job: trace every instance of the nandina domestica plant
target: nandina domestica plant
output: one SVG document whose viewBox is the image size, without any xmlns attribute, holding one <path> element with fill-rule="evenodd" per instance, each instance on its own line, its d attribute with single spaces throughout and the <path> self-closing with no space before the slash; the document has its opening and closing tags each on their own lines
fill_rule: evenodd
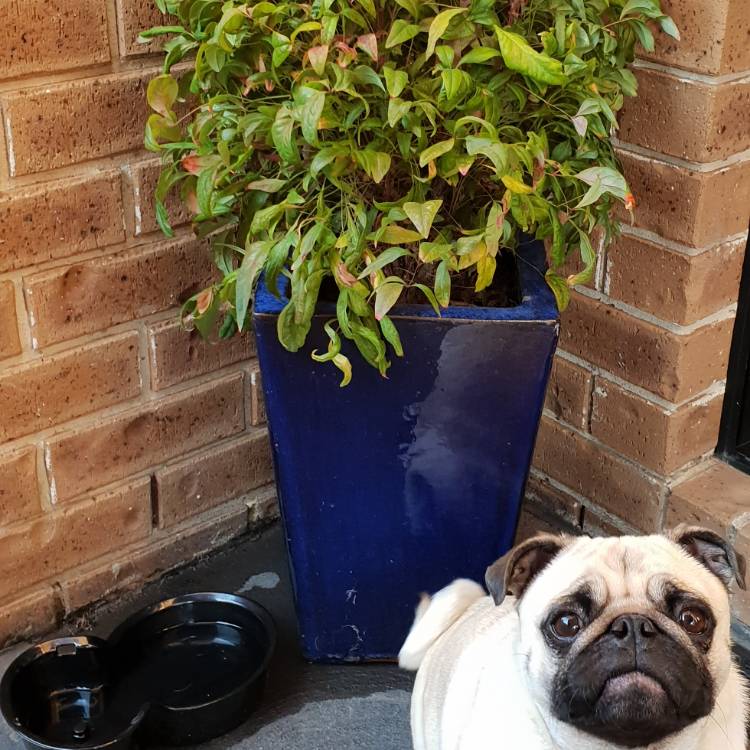
<svg viewBox="0 0 750 750">
<path fill-rule="evenodd" d="M 636 81 L 629 68 L 637 44 L 653 49 L 650 20 L 675 37 L 678 31 L 657 0 L 320 0 L 309 2 L 241 2 L 237 0 L 156 0 L 160 9 L 177 17 L 178 25 L 154 28 L 141 36 L 169 35 L 163 74 L 150 82 L 146 147 L 163 155 L 163 168 L 156 192 L 157 217 L 164 233 L 172 234 L 163 200 L 178 185 L 199 234 L 210 235 L 221 280 L 187 302 L 182 317 L 206 335 L 216 327 L 223 337 L 247 327 L 255 286 L 262 271 L 272 292 L 287 278 L 289 300 L 278 320 L 279 342 L 293 352 L 304 346 L 322 286 L 336 302 L 336 317 L 324 327 L 330 341 L 327 353 L 312 352 L 315 360 L 331 362 L 343 372 L 342 386 L 351 379 L 351 363 L 341 351 L 341 337 L 352 340 L 365 360 L 385 375 L 390 352 L 403 354 L 398 331 L 388 314 L 395 304 L 419 294 L 438 311 L 451 303 L 498 304 L 492 294 L 500 253 L 513 250 L 522 232 L 544 240 L 548 249 L 547 281 L 564 309 L 572 287 L 589 279 L 596 263 L 595 232 L 607 242 L 618 230 L 611 213 L 617 200 L 632 208 L 634 200 L 619 169 L 612 142 L 624 96 L 636 95 Z M 562 270 L 570 253 L 580 254 L 580 272 L 566 276 Z M 189 70 L 175 66 L 191 55 Z"/>
</svg>

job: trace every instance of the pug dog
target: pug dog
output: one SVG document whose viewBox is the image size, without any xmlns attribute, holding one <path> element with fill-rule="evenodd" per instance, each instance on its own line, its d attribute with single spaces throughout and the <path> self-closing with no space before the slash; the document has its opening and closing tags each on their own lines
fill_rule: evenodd
<svg viewBox="0 0 750 750">
<path fill-rule="evenodd" d="M 745 562 L 722 537 L 706 529 L 681 527 L 665 536 L 598 538 L 540 535 L 525 542 L 487 569 L 486 582 L 490 596 L 475 582 L 459 580 L 419 604 L 413 627 L 399 655 L 402 668 L 418 670 L 410 708 L 414 750 L 611 750 L 622 748 L 646 748 L 650 750 L 745 750 L 748 691 L 731 653 L 729 586 L 733 582 L 744 588 Z"/>
</svg>

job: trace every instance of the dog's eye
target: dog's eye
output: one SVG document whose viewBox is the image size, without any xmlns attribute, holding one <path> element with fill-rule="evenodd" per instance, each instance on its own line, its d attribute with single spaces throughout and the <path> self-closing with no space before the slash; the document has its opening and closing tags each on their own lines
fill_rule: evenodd
<svg viewBox="0 0 750 750">
<path fill-rule="evenodd" d="M 562 639 L 572 639 L 576 637 L 582 629 L 583 625 L 581 619 L 577 614 L 570 612 L 565 612 L 557 616 L 551 624 L 551 628 L 556 636 Z"/>
<path fill-rule="evenodd" d="M 708 620 L 705 614 L 699 609 L 692 607 L 687 607 L 680 612 L 678 620 L 681 627 L 690 635 L 703 635 L 708 628 Z"/>
</svg>

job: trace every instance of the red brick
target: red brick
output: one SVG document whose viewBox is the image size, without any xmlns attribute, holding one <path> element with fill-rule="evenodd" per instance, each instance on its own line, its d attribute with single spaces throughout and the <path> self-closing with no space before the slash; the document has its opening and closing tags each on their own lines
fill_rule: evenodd
<svg viewBox="0 0 750 750">
<path fill-rule="evenodd" d="M 251 372 L 248 381 L 248 403 L 250 404 L 251 416 L 251 425 L 256 426 L 265 424 L 267 420 L 261 376 L 260 368 L 254 368 Z"/>
<path fill-rule="evenodd" d="M 663 475 L 670 474 L 695 459 L 711 451 L 716 446 L 723 399 L 720 393 L 708 400 L 700 399 L 670 411 L 658 405 L 601 378 L 597 378 L 594 391 L 590 432 L 604 443 L 623 455 Z"/>
<path fill-rule="evenodd" d="M 50 439 L 47 445 L 47 458 L 58 500 L 62 501 L 159 464 L 177 456 L 242 431 L 245 426 L 242 374 L 236 374 L 152 403 L 107 420 L 103 420 L 89 428 L 72 431 Z"/>
<path fill-rule="evenodd" d="M 638 97 L 628 99 L 620 118 L 620 138 L 627 142 L 693 162 L 710 162 L 725 159 L 750 148 L 750 129 L 746 126 L 750 119 L 750 82 L 731 82 L 718 85 L 709 85 L 658 71 L 640 69 L 636 71 L 639 86 Z"/>
<path fill-rule="evenodd" d="M 726 535 L 736 518 L 746 512 L 748 508 L 747 500 L 750 495 L 750 477 L 719 460 L 714 459 L 706 464 L 703 470 L 673 487 L 668 500 L 666 523 L 666 528 L 673 528 L 683 523 L 710 528 L 720 534 Z"/>
<path fill-rule="evenodd" d="M 134 164 L 128 169 L 132 183 L 134 211 L 133 231 L 136 236 L 153 232 L 160 231 L 156 221 L 154 196 L 161 168 L 159 160 L 150 159 L 145 161 Z M 180 197 L 179 190 L 175 189 L 168 195 L 165 204 L 172 228 L 177 227 L 186 223 L 190 220 L 190 214 Z"/>
<path fill-rule="evenodd" d="M 0 455 L 0 529 L 9 524 L 38 515 L 41 511 L 37 474 L 36 451 L 35 447 L 28 447 L 12 453 Z"/>
<path fill-rule="evenodd" d="M 159 470 L 155 473 L 157 488 L 160 526 L 167 527 L 172 526 L 215 506 L 249 492 L 273 480 L 273 467 L 268 434 L 264 429 L 251 435 L 244 436 L 230 443 L 214 447 L 197 456 L 193 455 L 186 459 Z"/>
<path fill-rule="evenodd" d="M 600 301 L 576 293 L 563 317 L 561 329 L 561 346 L 567 351 L 590 362 L 631 383 L 646 389 L 670 402 L 679 403 L 703 391 L 713 383 L 725 378 L 733 325 L 731 318 L 701 327 L 689 333 L 680 334 L 634 317 Z"/>
<path fill-rule="evenodd" d="M 747 231 L 750 200 L 750 159 L 717 170 L 705 172 L 693 170 L 660 161 L 655 161 L 621 151 L 620 156 L 626 177 L 638 204 L 634 214 L 637 226 L 691 247 L 705 248 Z"/>
<path fill-rule="evenodd" d="M 118 548 L 148 536 L 151 530 L 150 481 L 146 478 L 119 489 L 50 513 L 0 536 L 0 567 L 4 571 L 0 581 L 0 597 L 9 596 L 30 586 Z"/>
<path fill-rule="evenodd" d="M 142 146 L 144 125 L 148 112 L 145 94 L 147 84 L 154 72 L 137 71 L 61 83 L 1 94 L 0 99 L 6 118 L 6 128 L 12 148 L 11 175 L 26 175 L 137 149 Z"/>
<path fill-rule="evenodd" d="M 4 414 L 0 427 L 0 441 L 11 440 L 137 396 L 141 389 L 139 368 L 138 335 L 135 331 L 121 335 L 5 370 L 0 376 L 0 413 Z"/>
<path fill-rule="evenodd" d="M 662 0 L 661 6 L 665 12 L 673 17 L 680 31 L 681 39 L 677 41 L 664 34 L 657 35 L 657 47 L 655 52 L 644 56 L 667 64 L 714 75 L 742 71 L 750 68 L 750 46 L 747 41 L 750 34 L 750 17 L 748 17 L 746 0 L 717 0 L 713 3 L 702 0 Z"/>
<path fill-rule="evenodd" d="M 21 353 L 21 347 L 17 323 L 14 285 L 9 281 L 0 281 L 0 360 Z"/>
<path fill-rule="evenodd" d="M 632 530 L 623 522 L 598 513 L 593 509 L 587 507 L 584 511 L 582 520 L 583 522 L 582 529 L 585 534 L 596 537 L 615 537 L 629 534 Z"/>
<path fill-rule="evenodd" d="M 543 417 L 535 451 L 533 464 L 537 469 L 625 521 L 632 526 L 645 531 L 655 530 L 658 523 L 662 484 L 644 473 L 642 469 L 627 462 L 576 432 L 549 418 Z"/>
<path fill-rule="evenodd" d="M 243 501 L 234 500 L 166 533 L 155 535 L 148 543 L 117 552 L 104 561 L 100 561 L 70 573 L 60 581 L 66 612 L 71 613 L 81 610 L 93 602 L 108 598 L 114 593 L 132 588 L 190 562 L 202 555 L 217 551 L 234 539 L 248 532 L 248 509 Z M 272 492 L 258 493 L 258 497 L 272 496 Z"/>
<path fill-rule="evenodd" d="M 0 256 L 0 272 L 9 271 L 121 242 L 125 237 L 123 223 L 120 176 L 116 173 L 106 173 L 92 178 L 86 177 L 60 180 L 29 188 L 13 190 L 0 196 L 0 237 L 4 239 Z"/>
<path fill-rule="evenodd" d="M 177 319 L 169 319 L 148 325 L 150 361 L 152 373 L 151 382 L 153 390 L 159 390 L 225 367 L 249 358 L 254 355 L 254 340 L 251 334 L 238 336 L 222 341 L 205 341 L 197 331 L 189 332 L 184 330 Z"/>
<path fill-rule="evenodd" d="M 526 497 L 532 500 L 546 511 L 560 517 L 569 524 L 578 527 L 581 523 L 583 507 L 575 496 L 552 485 L 545 477 L 533 475 L 529 477 L 526 492 Z"/>
<path fill-rule="evenodd" d="M 56 596 L 51 586 L 44 586 L 29 592 L 25 592 L 18 598 L 0 603 L 0 648 L 46 633 L 56 628 L 59 624 L 60 614 Z"/>
<path fill-rule="evenodd" d="M 99 0 L 61 0 L 51 3 L 47 0 L 11 0 L 3 4 L 3 43 L 0 47 L 0 79 L 37 73 L 48 74 L 53 72 L 106 62 L 110 59 L 107 31 L 106 5 Z"/>
<path fill-rule="evenodd" d="M 166 25 L 175 21 L 169 17 L 160 13 L 153 0 L 117 0 L 118 31 L 120 50 L 121 55 L 126 56 L 141 55 L 158 51 L 169 37 L 159 37 L 147 44 L 142 44 L 137 41 L 138 35 L 143 31 L 155 26 Z"/>
<path fill-rule="evenodd" d="M 745 238 L 721 244 L 711 250 L 692 256 L 670 250 L 659 245 L 630 236 L 622 236 L 609 248 L 607 256 L 607 281 L 604 289 L 608 295 L 651 314 L 660 319 L 682 325 L 693 323 L 737 302 L 738 293 L 746 242 Z M 654 283 L 645 283 L 645 279 L 651 279 Z"/>
<path fill-rule="evenodd" d="M 179 240 L 169 243 L 134 249 L 120 254 L 84 261 L 77 264 L 40 273 L 24 279 L 28 305 L 33 315 L 32 333 L 40 346 L 66 340 L 167 309 L 179 303 L 208 283 L 214 277 L 214 269 L 204 242 Z"/>
<path fill-rule="evenodd" d="M 546 397 L 545 408 L 554 413 L 556 417 L 580 429 L 585 428 L 588 423 L 589 406 L 592 380 L 591 373 L 576 365 L 558 356 L 554 362 Z"/>
</svg>

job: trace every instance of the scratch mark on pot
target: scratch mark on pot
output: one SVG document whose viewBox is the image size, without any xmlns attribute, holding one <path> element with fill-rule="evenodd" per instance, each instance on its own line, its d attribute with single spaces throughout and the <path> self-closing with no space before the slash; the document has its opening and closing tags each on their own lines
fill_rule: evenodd
<svg viewBox="0 0 750 750">
<path fill-rule="evenodd" d="M 273 589 L 277 587 L 280 582 L 280 577 L 274 572 L 269 571 L 254 575 L 247 579 L 243 585 L 236 592 L 240 594 L 247 592 L 255 588 L 264 589 Z"/>
</svg>

